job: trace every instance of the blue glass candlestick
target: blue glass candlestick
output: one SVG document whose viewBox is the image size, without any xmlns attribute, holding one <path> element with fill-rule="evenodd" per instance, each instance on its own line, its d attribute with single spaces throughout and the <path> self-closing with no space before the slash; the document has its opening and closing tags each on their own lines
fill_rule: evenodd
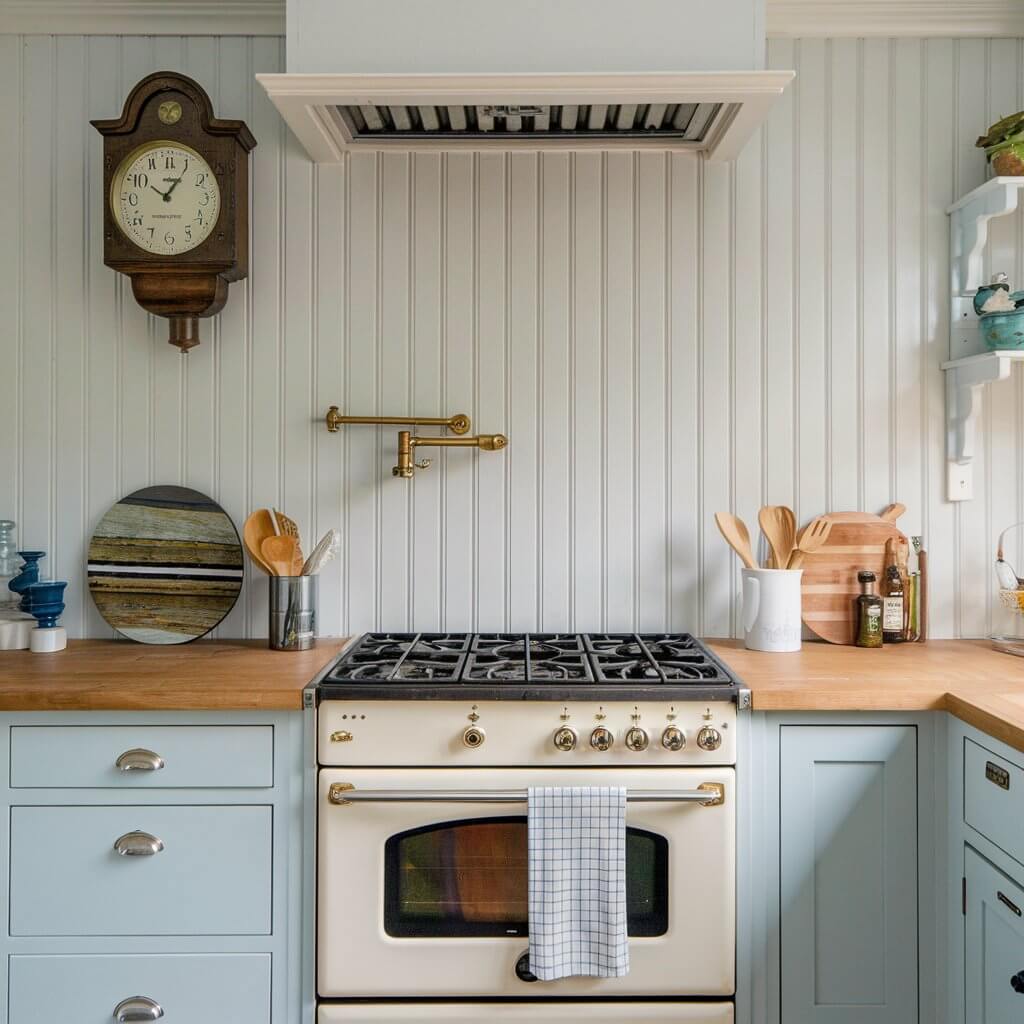
<svg viewBox="0 0 1024 1024">
<path fill-rule="evenodd" d="M 27 592 L 28 588 L 39 580 L 39 562 L 45 555 L 45 551 L 19 551 L 18 555 L 23 559 L 23 564 L 19 573 L 8 585 L 9 589 L 21 597 L 21 601 L 19 606 L 22 611 L 30 612 L 29 599 Z"/>
<path fill-rule="evenodd" d="M 28 610 L 37 620 L 40 629 L 49 629 L 57 626 L 57 620 L 64 610 L 63 592 L 67 585 L 67 581 L 44 581 L 31 583 L 26 590 L 25 598 L 29 601 Z"/>
</svg>

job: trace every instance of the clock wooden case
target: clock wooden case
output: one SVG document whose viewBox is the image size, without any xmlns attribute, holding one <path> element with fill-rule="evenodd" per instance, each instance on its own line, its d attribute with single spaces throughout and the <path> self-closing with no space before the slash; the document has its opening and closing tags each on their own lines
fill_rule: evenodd
<svg viewBox="0 0 1024 1024">
<path fill-rule="evenodd" d="M 248 155 L 257 143 L 243 121 L 216 118 L 208 94 L 192 78 L 172 72 L 157 72 L 141 80 L 128 95 L 120 118 L 90 122 L 103 136 L 104 263 L 131 278 L 134 299 L 147 311 L 170 319 L 170 342 L 186 352 L 199 343 L 199 318 L 215 315 L 226 305 L 229 283 L 244 278 L 248 272 L 249 248 Z"/>
</svg>

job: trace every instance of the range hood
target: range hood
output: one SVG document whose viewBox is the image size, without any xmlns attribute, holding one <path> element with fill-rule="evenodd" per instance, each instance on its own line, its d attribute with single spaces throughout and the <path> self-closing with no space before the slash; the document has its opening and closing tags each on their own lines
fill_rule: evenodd
<svg viewBox="0 0 1024 1024">
<path fill-rule="evenodd" d="M 764 71 L 764 0 L 295 0 L 287 0 L 287 73 L 256 76 L 308 153 L 316 162 L 337 162 L 356 150 L 490 148 L 515 149 L 656 148 L 700 151 L 713 159 L 734 159 L 792 79 L 793 71 Z"/>
</svg>

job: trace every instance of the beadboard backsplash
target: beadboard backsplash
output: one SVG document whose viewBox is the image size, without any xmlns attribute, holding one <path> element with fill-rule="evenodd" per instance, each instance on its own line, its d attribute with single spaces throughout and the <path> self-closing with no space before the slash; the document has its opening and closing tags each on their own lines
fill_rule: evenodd
<svg viewBox="0 0 1024 1024">
<path fill-rule="evenodd" d="M 17 519 L 23 546 L 46 548 L 50 573 L 71 580 L 65 623 L 73 635 L 108 636 L 84 587 L 85 544 L 100 516 L 117 497 L 152 483 L 181 483 L 213 494 L 240 525 L 250 508 L 271 504 L 288 511 L 311 539 L 332 525 L 342 529 L 343 552 L 321 577 L 321 632 L 341 635 L 369 628 L 512 630 L 688 629 L 719 637 L 738 631 L 737 566 L 713 527 L 713 511 L 732 508 L 753 524 L 761 502 L 792 503 L 802 520 L 821 511 L 907 504 L 904 530 L 923 533 L 931 554 L 933 636 L 979 636 L 990 630 L 995 534 L 1024 515 L 1024 387 L 1019 376 L 986 394 L 973 503 L 945 504 L 942 361 L 948 345 L 948 202 L 986 175 L 974 138 L 996 117 L 1024 107 L 1024 54 L 1021 40 L 773 40 L 769 64 L 798 70 L 798 80 L 760 136 L 733 167 L 670 154 L 358 154 L 339 167 L 312 167 L 252 78 L 283 67 L 283 41 L 272 38 L 0 36 L 0 239 L 0 359 L 0 513 Z M 254 133 L 252 269 L 187 358 L 166 343 L 166 322 L 147 317 L 134 302 L 127 280 L 102 266 L 100 138 L 87 120 L 116 115 L 130 86 L 161 67 L 185 71 L 208 89 L 220 116 L 245 118 Z M 397 429 L 350 426 L 328 435 L 321 420 L 330 403 L 354 414 L 471 414 L 475 431 L 508 433 L 505 453 L 450 452 L 408 484 L 391 478 Z M 1024 282 L 1024 219 L 994 223 L 991 265 Z M 266 585 L 257 573 L 220 635 L 265 635 Z"/>
</svg>

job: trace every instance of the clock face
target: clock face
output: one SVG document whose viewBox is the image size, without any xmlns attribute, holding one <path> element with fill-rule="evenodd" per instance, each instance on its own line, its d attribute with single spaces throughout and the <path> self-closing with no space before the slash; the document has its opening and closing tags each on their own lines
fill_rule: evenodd
<svg viewBox="0 0 1024 1024">
<path fill-rule="evenodd" d="M 158 141 L 140 148 L 129 154 L 115 173 L 111 187 L 110 204 L 115 221 L 128 239 L 145 251 L 163 255 L 178 255 L 192 250 L 206 239 L 215 227 L 220 209 L 220 191 L 215 176 L 206 161 L 194 150 L 179 143 Z"/>
</svg>

